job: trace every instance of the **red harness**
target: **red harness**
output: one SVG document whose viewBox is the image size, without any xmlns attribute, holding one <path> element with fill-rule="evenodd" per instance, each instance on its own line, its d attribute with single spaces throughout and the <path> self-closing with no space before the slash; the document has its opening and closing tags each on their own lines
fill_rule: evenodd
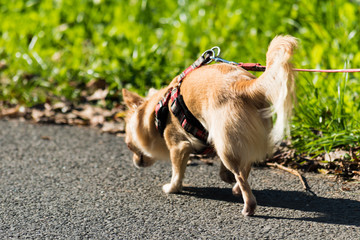
<svg viewBox="0 0 360 240">
<path fill-rule="evenodd" d="M 162 137 L 168 121 L 169 106 L 170 98 L 172 102 L 171 105 L 171 111 L 178 120 L 185 131 L 191 134 L 202 142 L 207 147 L 196 153 L 203 154 L 208 154 L 214 151 L 212 146 L 207 142 L 208 136 L 208 132 L 205 128 L 188 109 L 186 105 L 180 92 L 180 88 L 181 84 L 185 77 L 187 75 L 195 69 L 199 67 L 212 61 L 211 57 L 215 57 L 214 47 L 212 49 L 204 52 L 195 62 L 179 75 L 178 80 L 178 86 L 174 88 L 170 88 L 169 90 L 156 106 L 155 111 L 155 124 Z M 219 49 L 217 55 L 220 51 Z"/>
</svg>

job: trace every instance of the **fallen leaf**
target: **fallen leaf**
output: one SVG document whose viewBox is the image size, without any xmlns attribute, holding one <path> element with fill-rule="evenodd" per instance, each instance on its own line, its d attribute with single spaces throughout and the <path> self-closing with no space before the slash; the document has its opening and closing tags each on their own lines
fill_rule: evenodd
<svg viewBox="0 0 360 240">
<path fill-rule="evenodd" d="M 69 115 L 71 114 L 68 114 L 64 115 L 66 114 L 57 113 L 54 118 L 54 122 L 58 124 L 66 124 L 68 123 Z"/>
<path fill-rule="evenodd" d="M 41 139 L 46 140 L 51 140 L 49 136 L 42 136 Z"/>
<path fill-rule="evenodd" d="M 90 125 L 95 126 L 104 124 L 105 120 L 104 116 L 100 115 L 97 115 L 90 118 Z"/>
<path fill-rule="evenodd" d="M 318 172 L 322 174 L 326 174 L 330 173 L 330 171 L 325 169 L 320 168 L 319 170 L 318 168 Z"/>
<path fill-rule="evenodd" d="M 336 174 L 342 174 L 343 173 L 342 169 L 335 169 L 334 172 Z"/>
<path fill-rule="evenodd" d="M 45 112 L 40 110 L 34 109 L 32 109 L 31 115 L 32 119 L 36 122 L 40 122 L 41 118 L 46 114 L 43 113 Z"/>
<path fill-rule="evenodd" d="M 105 99 L 109 91 L 108 90 L 108 89 L 99 89 L 97 90 L 90 96 L 86 98 L 87 100 L 88 101 L 101 100 Z"/>
<path fill-rule="evenodd" d="M 76 119 L 68 119 L 68 124 L 73 125 L 82 125 L 80 126 L 90 125 L 87 123 L 89 122 L 81 119 L 74 118 Z"/>
<path fill-rule="evenodd" d="M 120 112 L 119 112 L 115 114 L 115 117 L 116 119 L 121 118 L 125 118 L 126 116 L 126 112 L 124 111 Z"/>
<path fill-rule="evenodd" d="M 94 111 L 92 107 L 87 105 L 84 109 L 80 111 L 76 110 L 73 110 L 72 113 L 85 120 L 90 120 L 93 116 L 95 111 Z"/>
<path fill-rule="evenodd" d="M 351 178 L 354 180 L 356 180 L 360 181 L 360 175 L 355 175 Z"/>
<path fill-rule="evenodd" d="M 54 109 L 61 109 L 67 106 L 66 105 L 64 102 L 58 102 L 56 103 L 51 107 Z"/>
<path fill-rule="evenodd" d="M 20 106 L 18 105 L 15 107 L 6 109 L 2 109 L 0 113 L 0 117 L 17 117 L 19 113 Z"/>
<path fill-rule="evenodd" d="M 93 79 L 89 81 L 86 85 L 87 89 L 105 89 L 106 87 L 106 81 L 102 79 Z"/>
<path fill-rule="evenodd" d="M 113 133 L 123 133 L 125 131 L 125 127 L 124 123 L 112 122 L 105 122 L 102 128 L 101 129 L 102 132 Z"/>
<path fill-rule="evenodd" d="M 337 151 L 326 153 L 325 154 L 325 161 L 331 162 L 335 160 L 340 160 L 344 159 L 344 158 L 348 153 L 347 151 L 341 150 L 337 150 Z"/>
</svg>

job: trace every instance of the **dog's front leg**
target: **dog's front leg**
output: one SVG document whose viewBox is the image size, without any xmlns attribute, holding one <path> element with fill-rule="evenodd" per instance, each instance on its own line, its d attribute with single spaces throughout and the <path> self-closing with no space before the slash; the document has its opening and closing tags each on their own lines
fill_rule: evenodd
<svg viewBox="0 0 360 240">
<path fill-rule="evenodd" d="M 190 154 L 190 150 L 189 143 L 185 142 L 181 142 L 181 143 L 174 146 L 170 149 L 170 156 L 172 164 L 172 175 L 171 182 L 163 186 L 163 191 L 166 193 L 176 193 L 181 191 L 182 187 L 182 182 L 184 177 L 185 171 L 187 164 L 188 159 Z"/>
</svg>

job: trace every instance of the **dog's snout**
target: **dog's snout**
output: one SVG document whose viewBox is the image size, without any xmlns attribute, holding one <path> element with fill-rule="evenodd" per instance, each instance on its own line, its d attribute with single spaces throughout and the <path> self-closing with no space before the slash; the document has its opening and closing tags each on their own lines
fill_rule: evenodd
<svg viewBox="0 0 360 240">
<path fill-rule="evenodd" d="M 140 168 L 141 167 L 148 167 L 152 165 L 155 161 L 151 158 L 148 157 L 143 154 L 138 154 L 140 155 L 134 154 L 133 159 L 133 161 L 136 167 Z"/>
<path fill-rule="evenodd" d="M 144 159 L 144 155 L 142 154 L 141 153 L 139 160 L 139 166 L 144 167 L 145 165 Z"/>
<path fill-rule="evenodd" d="M 134 154 L 133 157 L 133 162 L 134 164 L 137 168 L 144 167 L 144 161 L 142 153 L 141 155 Z"/>
</svg>

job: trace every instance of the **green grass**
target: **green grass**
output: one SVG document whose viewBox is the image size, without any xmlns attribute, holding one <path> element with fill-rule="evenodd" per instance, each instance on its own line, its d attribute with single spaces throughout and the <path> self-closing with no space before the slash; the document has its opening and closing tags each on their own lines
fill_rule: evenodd
<svg viewBox="0 0 360 240">
<path fill-rule="evenodd" d="M 220 46 L 225 59 L 236 61 L 265 63 L 265 55 L 268 44 L 276 34 L 290 34 L 300 39 L 300 46 L 294 58 L 294 66 L 301 68 L 360 68 L 360 1 L 331 0 L 327 1 L 315 0 L 292 1 L 288 0 L 270 1 L 230 0 L 226 1 L 208 0 L 191 1 L 185 0 L 117 0 L 96 0 L 92 1 L 48 0 L 0 0 L 0 101 L 28 106 L 63 98 L 73 101 L 79 101 L 81 93 L 91 79 L 102 79 L 106 81 L 110 92 L 107 103 L 110 108 L 113 102 L 121 101 L 119 90 L 124 87 L 132 89 L 144 95 L 151 86 L 159 88 L 170 82 L 172 78 L 195 60 L 203 51 L 216 45 Z M 292 127 L 293 146 L 301 151 L 315 153 L 327 151 L 340 146 L 358 145 L 360 138 L 360 73 L 343 74 L 298 73 L 297 94 L 298 101 Z"/>
</svg>

